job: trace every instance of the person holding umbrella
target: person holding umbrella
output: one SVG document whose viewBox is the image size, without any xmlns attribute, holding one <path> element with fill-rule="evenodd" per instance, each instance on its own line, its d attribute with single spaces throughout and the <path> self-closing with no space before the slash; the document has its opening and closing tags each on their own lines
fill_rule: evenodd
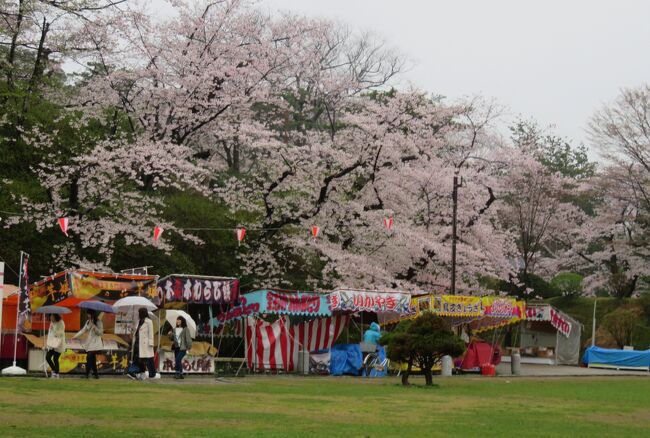
<svg viewBox="0 0 650 438">
<path fill-rule="evenodd" d="M 173 343 L 172 346 L 175 356 L 175 379 L 184 379 L 182 364 L 182 360 L 186 354 L 187 350 L 192 349 L 192 338 L 188 327 L 187 322 L 183 316 L 178 316 L 175 322 L 176 324 L 173 330 L 169 331 L 169 337 Z"/>
<path fill-rule="evenodd" d="M 50 324 L 48 332 L 46 344 L 47 350 L 46 357 L 46 361 L 52 371 L 51 378 L 59 378 L 59 359 L 61 355 L 65 350 L 66 346 L 65 335 L 65 325 L 60 314 L 49 314 Z"/>
<path fill-rule="evenodd" d="M 156 372 L 154 362 L 154 336 L 153 323 L 148 316 L 148 312 L 146 308 L 142 307 L 138 309 L 139 321 L 134 333 L 132 346 L 134 357 L 138 359 L 139 367 L 143 373 L 146 368 L 149 373 L 149 378 L 156 378 Z"/>
<path fill-rule="evenodd" d="M 103 324 L 99 316 L 97 311 L 88 308 L 87 313 L 88 318 L 85 325 L 78 333 L 73 336 L 73 340 L 83 335 L 88 334 L 83 345 L 86 352 L 86 372 L 85 377 L 88 378 L 92 369 L 94 379 L 99 379 L 96 360 L 96 354 L 103 349 L 102 334 L 103 336 Z"/>
</svg>

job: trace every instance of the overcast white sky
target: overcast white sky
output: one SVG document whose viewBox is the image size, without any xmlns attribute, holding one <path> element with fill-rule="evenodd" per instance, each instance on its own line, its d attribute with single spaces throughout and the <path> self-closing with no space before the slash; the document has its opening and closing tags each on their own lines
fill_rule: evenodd
<svg viewBox="0 0 650 438">
<path fill-rule="evenodd" d="M 260 0 L 261 7 L 272 13 L 286 10 L 311 16 L 326 17 L 344 22 L 354 28 L 373 31 L 385 39 L 387 43 L 405 54 L 412 62 L 412 67 L 403 77 L 418 88 L 453 98 L 476 94 L 493 97 L 508 108 L 512 116 L 519 114 L 537 119 L 542 125 L 555 125 L 556 132 L 577 141 L 586 143 L 585 127 L 589 116 L 602 104 L 615 98 L 621 87 L 633 87 L 650 80 L 650 0 L 446 0 Z"/>
</svg>

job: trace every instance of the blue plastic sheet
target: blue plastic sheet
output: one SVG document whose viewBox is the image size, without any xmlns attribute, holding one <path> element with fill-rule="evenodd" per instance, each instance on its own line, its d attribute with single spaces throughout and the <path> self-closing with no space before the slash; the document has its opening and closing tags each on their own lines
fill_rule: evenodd
<svg viewBox="0 0 650 438">
<path fill-rule="evenodd" d="M 341 344 L 339 345 L 335 345 L 331 348 L 330 367 L 330 374 L 335 376 L 348 375 L 358 376 L 362 365 L 362 355 L 359 344 Z M 371 377 L 381 377 L 387 375 L 387 371 L 377 372 L 376 370 L 372 370 L 370 374 Z M 386 357 L 384 348 L 380 346 L 379 349 L 379 354 L 380 360 L 384 360 Z"/>
<path fill-rule="evenodd" d="M 588 348 L 583 355 L 583 363 L 587 364 L 599 364 L 623 367 L 650 367 L 650 350 L 639 351 L 633 350 L 628 350 L 606 349 L 594 346 Z"/>
</svg>

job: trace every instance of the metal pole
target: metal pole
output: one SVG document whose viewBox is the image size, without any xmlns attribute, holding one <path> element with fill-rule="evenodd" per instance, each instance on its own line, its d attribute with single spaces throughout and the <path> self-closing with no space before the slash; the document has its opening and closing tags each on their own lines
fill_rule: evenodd
<svg viewBox="0 0 650 438">
<path fill-rule="evenodd" d="M 594 300 L 593 314 L 592 325 L 592 347 L 595 346 L 595 342 L 596 324 L 596 316 L 597 300 L 597 296 Z"/>
<path fill-rule="evenodd" d="M 457 229 L 457 212 L 458 190 L 458 176 L 454 174 L 453 181 L 453 187 L 452 196 L 453 206 L 452 229 L 452 249 L 451 272 L 451 282 L 450 291 L 451 295 L 455 295 L 456 291 L 456 251 Z"/>
</svg>

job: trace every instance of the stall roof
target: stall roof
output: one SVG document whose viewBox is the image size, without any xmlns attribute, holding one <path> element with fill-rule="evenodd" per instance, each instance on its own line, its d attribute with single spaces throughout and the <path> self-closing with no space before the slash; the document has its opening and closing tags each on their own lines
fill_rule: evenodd
<svg viewBox="0 0 650 438">
<path fill-rule="evenodd" d="M 430 311 L 448 319 L 453 326 L 469 323 L 478 332 L 487 330 L 513 323 L 525 318 L 525 303 L 510 297 L 488 296 L 440 295 L 426 295 L 412 298 L 411 303 L 411 311 L 408 315 L 390 320 L 384 320 L 383 324 L 395 323 L 405 318 L 413 318 L 421 312 Z"/>
</svg>

